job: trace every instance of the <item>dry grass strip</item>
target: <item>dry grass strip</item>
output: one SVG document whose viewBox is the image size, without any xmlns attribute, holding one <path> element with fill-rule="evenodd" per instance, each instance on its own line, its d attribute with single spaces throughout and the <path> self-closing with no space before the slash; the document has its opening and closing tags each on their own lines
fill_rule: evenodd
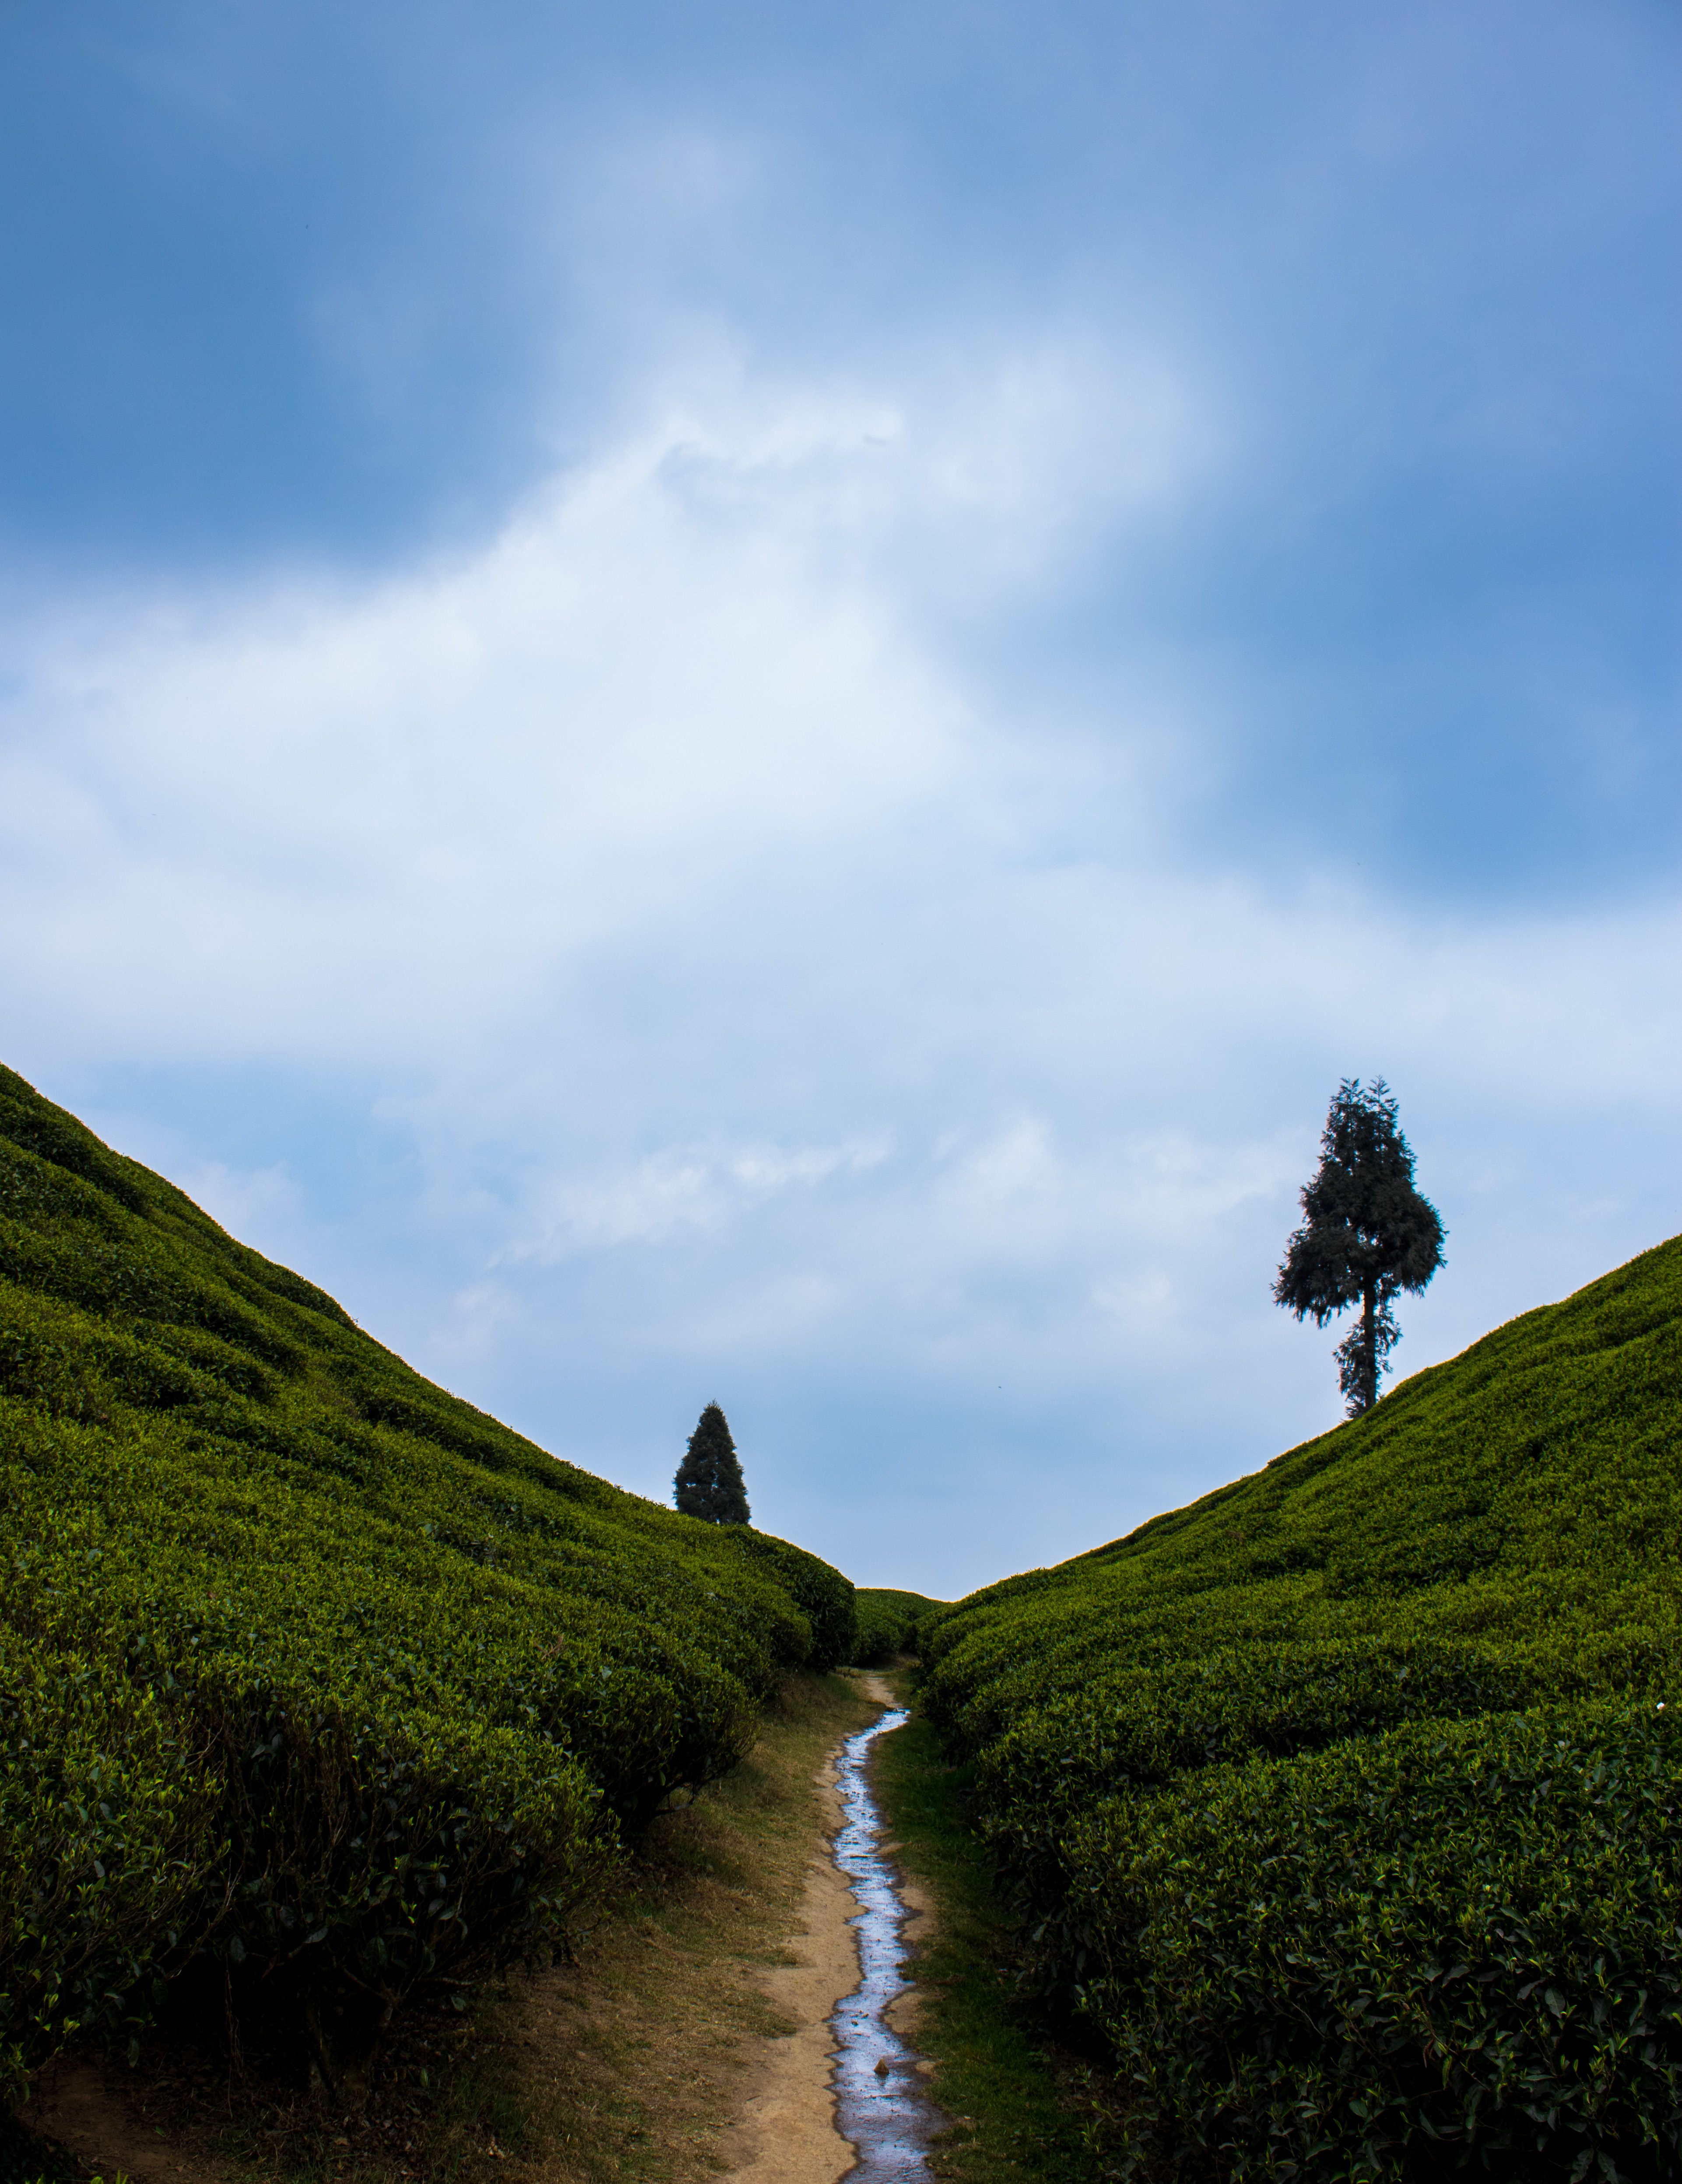
<svg viewBox="0 0 1682 2184">
<path fill-rule="evenodd" d="M 734 2167 L 731 2132 L 755 2084 L 767 2042 L 793 2034 L 794 2025 L 763 1990 L 765 1972 L 792 1963 L 787 1940 L 796 1929 L 821 1819 L 815 1778 L 835 1745 L 877 1712 L 851 1679 L 794 1679 L 747 1762 L 685 1809 L 656 1821 L 640 1855 L 635 1897 L 593 1935 L 576 1963 L 510 1988 L 487 2032 L 496 2062 L 483 2095 L 448 2124 L 428 2166 L 447 2171 L 465 2154 L 475 2168 L 497 2162 L 504 2184 L 699 2184 Z M 497 2111 L 510 2114 L 517 2148 L 496 2138 Z"/>
</svg>

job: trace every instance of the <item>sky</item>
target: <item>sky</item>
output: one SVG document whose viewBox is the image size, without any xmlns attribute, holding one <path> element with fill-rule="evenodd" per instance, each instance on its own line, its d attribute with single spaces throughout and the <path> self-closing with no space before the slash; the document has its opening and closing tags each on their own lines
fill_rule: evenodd
<svg viewBox="0 0 1682 2184">
<path fill-rule="evenodd" d="M 1339 1080 L 1385 1077 L 1449 1241 L 1436 1282 L 1401 1306 L 1402 1377 L 1682 1229 L 1682 741 L 1677 720 L 1682 20 L 1668 0 L 854 0 L 253 5 L 243 0 L 5 0 L 0 30 L 0 1057 L 265 1253 L 306 1273 L 420 1370 L 572 1461 L 660 1501 L 705 1402 L 729 1415 L 757 1522 L 875 1583 L 947 1596 L 1111 1539 L 1335 1423 L 1337 1339 L 1277 1309 L 1269 1291 Z"/>
</svg>

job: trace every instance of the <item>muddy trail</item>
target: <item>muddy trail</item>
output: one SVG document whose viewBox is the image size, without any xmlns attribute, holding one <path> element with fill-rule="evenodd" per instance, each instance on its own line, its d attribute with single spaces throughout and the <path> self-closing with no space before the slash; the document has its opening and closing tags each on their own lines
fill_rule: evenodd
<svg viewBox="0 0 1682 2184">
<path fill-rule="evenodd" d="M 932 2176 L 926 2150 L 943 2126 L 914 2044 L 916 1992 L 906 1975 L 906 1943 L 933 1907 L 894 1873 L 868 1777 L 872 1750 L 907 1718 L 881 1676 L 858 1674 L 767 1727 L 752 1761 L 656 1831 L 643 1897 L 602 1929 L 578 1964 L 510 1984 L 456 2043 L 473 2057 L 430 2122 L 380 2097 L 348 2113 L 294 2112 L 265 2131 L 211 2099 L 183 2107 L 156 2075 L 75 2055 L 43 2073 L 23 2120 L 66 2150 L 81 2175 L 142 2184 L 238 2184 L 304 2176 L 316 2184 L 692 2184 L 723 2176 L 753 2184 L 916 2184 Z"/>
<path fill-rule="evenodd" d="M 755 2184 L 916 2184 L 931 2175 L 925 2153 L 944 2123 L 926 2088 L 927 2067 L 893 2020 L 915 1991 L 905 1969 L 906 1925 L 928 1910 L 925 1903 L 909 1902 L 883 1847 L 883 1827 L 868 1780 L 868 1756 L 874 1741 L 908 1719 L 879 1676 L 861 1679 L 866 1695 L 883 1708 L 875 1722 L 846 1739 L 818 1778 L 828 1838 L 809 1873 L 800 1932 L 789 1944 L 796 1960 L 771 1990 L 799 2025 L 794 2037 L 765 2060 L 765 2076 L 738 2127 L 738 2164 L 726 2173 Z"/>
</svg>

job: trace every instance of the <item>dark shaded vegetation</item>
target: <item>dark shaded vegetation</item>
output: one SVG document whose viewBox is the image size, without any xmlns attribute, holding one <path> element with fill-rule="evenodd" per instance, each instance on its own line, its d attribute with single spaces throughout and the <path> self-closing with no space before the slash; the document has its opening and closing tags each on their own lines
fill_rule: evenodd
<svg viewBox="0 0 1682 2184">
<path fill-rule="evenodd" d="M 679 1513 L 714 1524 L 747 1524 L 751 1513 L 738 1452 L 722 1408 L 714 1401 L 705 1407 L 674 1479 L 674 1503 Z"/>
<path fill-rule="evenodd" d="M 856 1593 L 857 1633 L 850 1664 L 861 1667 L 883 1667 L 913 1648 L 918 1620 L 922 1614 L 944 1605 L 917 1594 L 892 1589 L 860 1587 Z"/>
<path fill-rule="evenodd" d="M 1033 1985 L 1100 2036 L 1117 2069 L 1116 2171 L 1144 2179 L 1674 2178 L 1682 2170 L 1682 1730 L 1677 1724 L 1678 1553 L 1682 1546 L 1682 1239 L 1408 1380 L 1366 1414 L 1199 1502 L 1059 1568 L 1029 1573 L 921 1618 L 924 1703 L 955 1758 L 974 1763 L 977 1816 L 1020 1917 Z"/>
<path fill-rule="evenodd" d="M 735 1766 L 784 1674 L 846 1660 L 855 1644 L 852 1586 L 826 1563 L 743 1525 L 705 1525 L 625 1493 L 545 1452 L 411 1372 L 312 1285 L 237 1243 L 170 1184 L 114 1153 L 10 1072 L 0 1073 L 0 2101 L 78 2030 L 126 2039 L 183 1977 L 212 1987 L 231 2036 L 257 2022 L 324 2081 L 371 2048 L 407 2000 L 563 1947 L 571 1926 L 617 1881 L 627 1840 L 672 1797 Z"/>
<path fill-rule="evenodd" d="M 0 2184 L 83 2184 L 81 2166 L 64 2148 L 38 2136 L 0 2107 Z"/>
<path fill-rule="evenodd" d="M 1360 1305 L 1362 1314 L 1335 1352 L 1350 1417 L 1357 1416 L 1373 1407 L 1390 1353 L 1401 1337 L 1392 1306 L 1401 1291 L 1423 1292 L 1441 1264 L 1445 1232 L 1436 1210 L 1414 1187 L 1414 1157 L 1399 1127 L 1397 1103 L 1382 1078 L 1364 1089 L 1358 1079 L 1343 1081 L 1332 1103 L 1322 1138 L 1320 1167 L 1300 1195 L 1305 1224 L 1291 1235 L 1273 1292 L 1277 1302 L 1322 1327 L 1349 1306 Z"/>
</svg>

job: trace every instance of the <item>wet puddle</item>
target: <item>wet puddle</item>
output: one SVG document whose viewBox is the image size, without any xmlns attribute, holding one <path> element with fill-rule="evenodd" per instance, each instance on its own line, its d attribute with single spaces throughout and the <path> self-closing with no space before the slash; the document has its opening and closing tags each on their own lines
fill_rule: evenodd
<svg viewBox="0 0 1682 2184">
<path fill-rule="evenodd" d="M 844 1741 L 838 1783 L 845 1818 L 833 1851 L 836 1865 L 849 1882 L 862 1910 L 849 1922 L 859 1933 L 862 1980 L 857 1990 L 841 2003 L 829 2021 L 839 2044 L 832 2076 L 838 2103 L 837 2128 L 857 2151 L 847 2184 L 905 2184 L 930 2177 L 925 2150 L 946 2122 L 928 2098 L 916 2066 L 917 2057 L 886 2023 L 886 2010 L 912 1984 L 902 1976 L 902 1931 L 907 1916 L 880 1846 L 883 1828 L 865 1774 L 869 1750 L 875 1740 L 907 1719 L 905 1709 L 888 1708 L 872 1725 Z"/>
</svg>

